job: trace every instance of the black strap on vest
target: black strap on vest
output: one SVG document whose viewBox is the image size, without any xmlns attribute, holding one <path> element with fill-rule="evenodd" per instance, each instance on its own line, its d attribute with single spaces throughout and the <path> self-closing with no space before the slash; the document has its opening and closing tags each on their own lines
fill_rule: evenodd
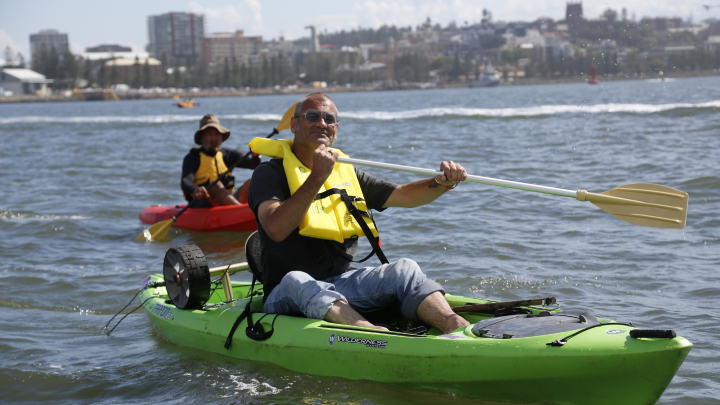
<svg viewBox="0 0 720 405">
<path fill-rule="evenodd" d="M 375 224 L 373 217 L 367 212 L 361 211 L 356 207 L 355 202 L 360 201 L 366 201 L 362 198 L 348 195 L 345 189 L 332 188 L 316 195 L 315 200 L 318 200 L 329 197 L 327 196 L 338 194 L 345 205 L 348 211 L 358 223 L 365 234 L 373 249 L 371 253 L 363 259 L 357 262 L 361 263 L 370 258 L 373 254 L 377 255 L 382 264 L 388 264 L 389 262 L 381 249 L 377 238 L 373 234 L 363 218 L 364 217 L 370 218 L 373 222 Z"/>
</svg>

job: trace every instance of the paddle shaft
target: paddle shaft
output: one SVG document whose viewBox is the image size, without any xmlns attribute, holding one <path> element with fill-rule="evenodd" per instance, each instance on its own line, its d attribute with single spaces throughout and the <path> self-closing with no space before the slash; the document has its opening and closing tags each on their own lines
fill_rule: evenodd
<svg viewBox="0 0 720 405">
<path fill-rule="evenodd" d="M 547 305 L 554 304 L 557 300 L 553 297 L 523 300 L 501 302 L 497 302 L 482 304 L 469 305 L 454 307 L 450 308 L 455 312 L 493 312 L 499 309 L 533 305 Z"/>
<path fill-rule="evenodd" d="M 206 188 L 209 191 L 213 187 L 220 181 L 233 169 L 242 161 L 246 159 L 253 151 L 249 151 L 240 159 L 238 160 L 232 165 L 224 172 L 218 176 L 218 178 L 209 184 Z M 171 218 L 175 222 L 187 209 L 191 208 L 198 199 L 193 199 L 179 212 Z M 276 127 L 270 134 L 265 137 L 270 138 L 279 132 Z"/>
<path fill-rule="evenodd" d="M 576 198 L 577 192 L 575 191 L 556 188 L 498 179 L 473 175 L 467 175 L 467 181 L 484 184 L 544 193 L 549 194 L 567 197 Z M 411 173 L 422 175 L 428 175 L 435 176 L 439 174 L 445 174 L 439 170 L 425 169 L 401 165 L 376 162 L 350 158 L 338 157 L 337 162 L 373 168 L 386 169 Z"/>
</svg>

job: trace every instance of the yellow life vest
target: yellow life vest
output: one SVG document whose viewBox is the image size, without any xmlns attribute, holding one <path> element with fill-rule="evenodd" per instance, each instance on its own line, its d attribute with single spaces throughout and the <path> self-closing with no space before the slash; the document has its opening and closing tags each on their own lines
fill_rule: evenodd
<svg viewBox="0 0 720 405">
<path fill-rule="evenodd" d="M 335 241 L 342 243 L 346 239 L 355 237 L 366 236 L 361 227 L 347 209 L 339 194 L 333 194 L 321 199 L 315 199 L 299 226 L 299 233 L 304 236 Z M 311 170 L 302 164 L 292 151 L 293 140 L 273 140 L 265 138 L 254 138 L 249 145 L 253 152 L 273 158 L 282 158 L 285 174 L 287 178 L 291 194 L 295 193 L 310 175 Z M 369 213 L 353 165 L 347 164 L 335 163 L 333 170 L 319 190 L 318 195 L 330 189 L 338 189 L 345 190 L 348 195 L 362 198 L 363 200 L 354 203 L 361 212 Z M 379 234 L 371 218 L 363 216 L 363 220 L 376 238 Z M 337 149 L 333 149 L 342 157 L 348 157 Z"/>
<path fill-rule="evenodd" d="M 214 157 L 209 156 L 198 150 L 200 158 L 200 164 L 193 181 L 193 185 L 198 186 L 212 182 L 218 178 L 220 173 L 221 174 L 228 170 L 223 158 L 222 152 L 218 151 Z M 232 194 L 234 191 L 234 185 L 230 188 L 228 188 L 228 192 Z M 232 173 L 228 173 L 226 178 L 232 180 Z"/>
</svg>

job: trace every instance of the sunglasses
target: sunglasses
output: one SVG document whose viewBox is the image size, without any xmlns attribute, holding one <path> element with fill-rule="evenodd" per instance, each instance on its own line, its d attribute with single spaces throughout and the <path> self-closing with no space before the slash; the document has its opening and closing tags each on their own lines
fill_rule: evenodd
<svg viewBox="0 0 720 405">
<path fill-rule="evenodd" d="M 294 117 L 304 116 L 307 122 L 314 123 L 318 121 L 324 117 L 325 122 L 328 126 L 332 127 L 338 124 L 338 118 L 337 114 L 326 112 L 319 111 L 319 110 L 310 109 L 306 111 L 306 112 Z"/>
</svg>

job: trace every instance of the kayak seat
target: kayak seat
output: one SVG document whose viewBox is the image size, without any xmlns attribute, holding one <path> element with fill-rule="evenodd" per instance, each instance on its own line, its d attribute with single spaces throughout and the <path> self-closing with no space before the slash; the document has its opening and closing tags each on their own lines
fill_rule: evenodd
<svg viewBox="0 0 720 405">
<path fill-rule="evenodd" d="M 260 259 L 261 255 L 261 247 L 259 235 L 257 231 L 255 231 L 247 238 L 245 245 L 245 252 L 248 265 L 255 279 L 261 283 L 264 283 L 263 276 L 263 270 Z M 286 316 L 299 317 L 304 318 L 305 316 L 301 313 L 291 313 Z"/>
<path fill-rule="evenodd" d="M 352 307 L 370 322 L 377 323 L 391 323 L 403 319 L 401 309 L 400 302 L 385 307 L 366 309 Z M 247 239 L 245 245 L 245 252 L 248 265 L 255 279 L 262 283 L 264 282 L 263 277 L 263 270 L 260 259 L 261 255 L 261 247 L 259 235 L 256 230 Z M 291 316 L 305 317 L 299 313 L 297 314 L 291 314 Z"/>
<path fill-rule="evenodd" d="M 245 251 L 248 265 L 253 275 L 260 283 L 265 283 L 262 277 L 263 271 L 260 259 L 261 255 L 261 245 L 259 235 L 257 231 L 255 231 L 247 238 L 245 246 Z"/>
</svg>

